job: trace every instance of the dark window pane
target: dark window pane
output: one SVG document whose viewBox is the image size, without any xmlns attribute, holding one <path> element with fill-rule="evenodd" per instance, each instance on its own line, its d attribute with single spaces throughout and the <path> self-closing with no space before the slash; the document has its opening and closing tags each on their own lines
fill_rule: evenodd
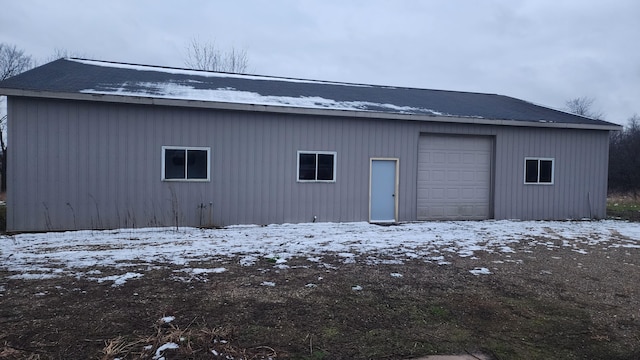
<svg viewBox="0 0 640 360">
<path fill-rule="evenodd" d="M 207 171 L 208 167 L 207 154 L 207 150 L 188 150 L 187 155 L 187 179 L 207 179 Z"/>
<path fill-rule="evenodd" d="M 300 153 L 299 156 L 299 180 L 316 180 L 316 154 L 304 154 Z"/>
<path fill-rule="evenodd" d="M 528 183 L 537 183 L 538 181 L 538 160 L 526 160 L 525 175 L 525 182 Z"/>
<path fill-rule="evenodd" d="M 540 175 L 539 182 L 544 183 L 551 183 L 552 181 L 552 171 L 553 165 L 552 167 L 553 162 L 550 160 L 540 160 Z"/>
<path fill-rule="evenodd" d="M 165 149 L 165 179 L 185 179 L 185 157 L 186 153 L 185 150 L 171 149 Z"/>
<path fill-rule="evenodd" d="M 318 169 L 317 180 L 334 180 L 333 172 L 334 170 L 334 154 L 318 154 Z"/>
</svg>

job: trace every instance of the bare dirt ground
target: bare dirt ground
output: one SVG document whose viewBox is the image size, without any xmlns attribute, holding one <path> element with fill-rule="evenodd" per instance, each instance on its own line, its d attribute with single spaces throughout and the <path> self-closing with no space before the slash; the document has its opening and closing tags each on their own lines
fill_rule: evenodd
<svg viewBox="0 0 640 360">
<path fill-rule="evenodd" d="M 67 277 L 38 280 L 16 280 L 7 278 L 13 273 L 0 272 L 0 359 L 162 359 L 353 359 L 407 359 L 433 354 L 483 353 L 495 359 L 640 359 L 640 248 L 593 248 L 585 254 L 563 247 L 533 246 L 522 242 L 513 254 L 476 253 L 474 258 L 451 255 L 449 266 L 410 260 L 404 264 L 364 265 L 365 260 L 346 265 L 339 256 L 323 258 L 329 267 L 300 258 L 289 260 L 287 269 L 279 269 L 268 259 L 261 259 L 254 267 L 239 266 L 237 259 L 198 264 L 199 268 L 226 267 L 226 272 L 195 275 L 189 279 L 177 279 L 172 266 L 146 271 L 143 278 L 130 280 L 121 286 Z M 473 275 L 469 268 L 487 268 L 492 274 Z M 113 269 L 99 268 L 104 275 Z"/>
</svg>

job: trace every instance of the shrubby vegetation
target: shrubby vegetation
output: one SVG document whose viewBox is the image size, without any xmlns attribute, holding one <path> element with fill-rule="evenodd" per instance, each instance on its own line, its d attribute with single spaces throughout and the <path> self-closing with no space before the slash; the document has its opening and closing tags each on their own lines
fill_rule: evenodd
<svg viewBox="0 0 640 360">
<path fill-rule="evenodd" d="M 608 180 L 610 193 L 619 193 L 632 194 L 636 200 L 640 192 L 640 118 L 637 114 L 629 119 L 627 126 L 620 132 L 613 132 L 610 139 L 609 166 Z"/>
</svg>

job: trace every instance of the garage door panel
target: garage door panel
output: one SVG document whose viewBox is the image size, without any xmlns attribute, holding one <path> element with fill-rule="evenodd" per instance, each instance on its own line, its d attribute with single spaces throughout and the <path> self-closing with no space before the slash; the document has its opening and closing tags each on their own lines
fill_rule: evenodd
<svg viewBox="0 0 640 360">
<path fill-rule="evenodd" d="M 432 170 L 434 171 L 427 172 L 427 174 L 428 178 L 432 181 L 444 181 L 448 178 L 447 177 L 446 171 L 442 170 Z"/>
<path fill-rule="evenodd" d="M 477 181 L 478 175 L 477 177 L 477 172 L 471 170 L 467 170 L 465 171 L 461 171 L 460 174 L 460 182 L 473 184 Z"/>
<path fill-rule="evenodd" d="M 453 153 L 455 154 L 447 154 L 446 156 L 447 162 L 444 164 L 442 165 L 446 165 L 446 163 L 456 162 L 461 162 L 462 158 L 462 154 L 457 154 Z"/>
<path fill-rule="evenodd" d="M 473 165 L 477 164 L 478 160 L 478 157 L 473 153 L 465 153 L 463 154 L 462 155 L 462 161 L 464 164 Z"/>
<path fill-rule="evenodd" d="M 433 154 L 429 154 L 431 155 L 429 159 L 433 164 L 445 164 L 446 162 L 446 153 L 442 152 L 434 152 Z"/>
<path fill-rule="evenodd" d="M 450 171 L 446 171 L 446 181 L 455 181 L 460 178 L 460 171 L 454 170 L 448 170 Z"/>
<path fill-rule="evenodd" d="M 435 189 L 431 189 L 431 190 L 426 192 L 427 197 L 426 195 L 425 199 L 433 198 L 434 199 L 443 200 L 446 198 L 445 195 L 445 189 L 443 188 L 436 188 Z"/>
<path fill-rule="evenodd" d="M 461 189 L 460 193 L 461 197 L 462 198 L 460 199 L 473 201 L 474 200 L 480 200 L 477 195 L 478 189 L 474 188 L 467 188 L 465 189 Z"/>
<path fill-rule="evenodd" d="M 446 215 L 444 210 L 446 209 L 442 208 L 439 208 L 441 209 L 434 209 L 430 210 L 433 212 L 431 214 L 427 213 L 426 216 L 438 216 L 443 217 Z"/>
<path fill-rule="evenodd" d="M 418 220 L 451 220 L 460 219 L 477 220 L 490 218 L 492 139 L 488 137 L 472 137 L 437 135 L 422 135 L 419 140 L 417 205 Z"/>
<path fill-rule="evenodd" d="M 446 199 L 449 200 L 454 199 L 458 199 L 460 196 L 459 189 L 455 188 L 448 188 L 446 191 Z"/>
</svg>

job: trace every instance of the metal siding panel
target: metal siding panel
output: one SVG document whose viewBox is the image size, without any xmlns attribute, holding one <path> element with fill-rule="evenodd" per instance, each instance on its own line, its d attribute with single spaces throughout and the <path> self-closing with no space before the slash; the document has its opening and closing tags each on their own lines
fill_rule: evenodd
<svg viewBox="0 0 640 360">
<path fill-rule="evenodd" d="M 7 119 L 7 135 L 13 143 L 12 148 L 7 155 L 7 200 L 7 231 L 13 231 L 24 227 L 23 222 L 26 217 L 25 204 L 28 200 L 25 193 L 24 189 L 28 187 L 28 182 L 23 180 L 21 184 L 19 179 L 29 179 L 26 173 L 27 165 L 17 166 L 17 164 L 28 164 L 25 159 L 26 151 L 27 134 L 29 134 L 26 128 L 28 124 L 24 102 L 16 98 L 9 97 L 7 100 L 7 112 L 9 115 Z"/>
<path fill-rule="evenodd" d="M 358 196 L 358 188 L 356 182 L 356 174 L 357 164 L 362 158 L 362 138 L 355 127 L 349 126 L 346 122 L 350 120 L 343 120 L 341 132 L 342 136 L 342 150 L 339 155 L 338 163 L 338 167 L 340 174 L 340 181 L 344 183 L 341 194 L 341 198 L 346 200 L 350 203 L 356 203 Z M 349 221 L 352 219 L 357 218 L 355 206 L 340 206 L 340 219 L 343 221 Z M 352 164 L 346 159 L 354 159 Z M 353 188 L 353 192 L 348 190 Z"/>
<path fill-rule="evenodd" d="M 227 133 L 222 136 L 219 135 L 224 132 L 220 122 L 222 121 L 220 113 L 212 114 L 214 127 L 211 135 L 214 140 L 212 150 L 215 150 L 212 155 L 212 181 L 214 185 L 216 197 L 212 198 L 213 204 L 213 224 L 217 225 L 221 225 L 229 223 L 231 213 L 233 210 L 229 208 L 224 211 L 224 204 L 230 204 L 234 195 L 232 191 L 231 172 L 233 167 L 229 149 L 230 145 L 231 134 Z"/>
<path fill-rule="evenodd" d="M 256 171 L 256 162 L 253 153 L 254 146 L 259 146 L 256 137 L 255 127 L 245 126 L 240 133 L 240 140 L 238 141 L 237 150 L 241 156 L 238 166 L 241 170 L 239 175 L 241 179 L 238 179 L 242 185 L 240 192 L 240 198 L 239 202 L 243 209 L 240 214 L 240 218 L 243 223 L 251 223 L 256 222 L 260 223 L 260 221 L 252 221 L 254 218 L 254 209 L 251 202 L 255 198 L 253 182 L 254 177 L 250 174 L 250 170 Z"/>
<path fill-rule="evenodd" d="M 265 173 L 270 174 L 266 178 L 266 182 L 262 184 L 263 188 L 262 190 L 265 194 L 265 200 L 263 204 L 263 211 L 267 216 L 266 223 L 277 223 L 282 221 L 279 210 L 282 206 L 282 200 L 284 192 L 282 180 L 277 178 L 276 173 L 282 178 L 285 174 L 282 166 L 284 161 L 282 157 L 284 152 L 279 149 L 278 139 L 277 135 L 282 129 L 282 119 L 274 119 L 274 126 L 267 126 L 264 122 L 265 136 L 265 143 L 267 147 L 267 151 L 261 151 L 262 163 L 265 169 Z M 273 154 L 273 160 L 269 158 L 269 154 Z"/>
<path fill-rule="evenodd" d="M 28 131 L 32 131 L 25 144 L 28 148 L 24 162 L 17 166 L 27 166 L 28 170 L 25 175 L 34 186 L 32 192 L 26 188 L 29 207 L 33 207 L 32 214 L 35 215 L 35 219 L 31 221 L 27 220 L 27 224 L 34 221 L 44 224 L 46 229 L 51 229 L 51 211 L 46 210 L 49 205 L 45 196 L 50 188 L 50 184 L 55 181 L 52 178 L 50 183 L 46 178 L 47 174 L 41 167 L 45 159 L 47 154 L 43 151 L 44 145 L 48 143 L 45 137 L 48 124 L 43 124 L 38 119 L 39 114 L 45 111 L 39 106 L 30 106 L 27 111 L 28 123 Z M 27 212 L 26 216 L 29 216 Z"/>
<path fill-rule="evenodd" d="M 400 159 L 399 178 L 399 220 L 415 220 L 418 137 L 421 132 L 495 136 L 495 174 L 494 213 L 496 218 L 564 218 L 584 215 L 586 194 L 593 193 L 592 213 L 604 214 L 608 133 L 603 131 L 579 131 L 376 120 L 206 110 L 136 105 L 11 98 L 9 102 L 12 117 L 8 125 L 13 147 L 9 154 L 8 226 L 10 230 L 44 230 L 48 227 L 69 228 L 74 226 L 74 211 L 78 227 L 166 226 L 175 225 L 172 194 L 177 198 L 180 225 L 199 225 L 199 203 L 213 203 L 212 222 L 216 225 L 311 221 L 316 214 L 319 221 L 362 221 L 368 218 L 369 157 L 396 157 Z M 200 183 L 161 182 L 161 145 L 211 146 L 211 182 Z M 296 182 L 296 153 L 299 149 L 337 151 L 336 183 L 306 184 Z M 548 156 L 556 158 L 556 184 L 552 186 L 523 186 L 523 160 L 525 156 Z M 571 170 L 580 170 L 574 179 Z M 42 203 L 50 208 L 48 215 Z"/>
<path fill-rule="evenodd" d="M 231 191 L 234 191 L 234 199 L 232 200 L 235 205 L 230 207 L 234 212 L 233 219 L 241 223 L 245 223 L 247 222 L 245 218 L 246 214 L 244 207 L 245 205 L 245 194 L 247 185 L 246 163 L 246 146 L 239 146 L 246 134 L 243 134 L 240 122 L 245 119 L 237 118 L 231 130 L 231 134 L 234 141 L 230 146 L 229 151 L 230 149 L 229 155 L 235 158 L 234 165 L 231 172 L 234 185 Z"/>
<path fill-rule="evenodd" d="M 21 113 L 18 101 L 17 101 L 12 98 L 7 98 L 7 113 L 12 115 L 7 118 L 7 137 L 12 139 L 17 144 L 21 141 L 16 130 L 18 130 L 18 124 L 13 123 L 18 120 L 18 118 Z M 15 193 L 8 190 L 6 196 L 6 200 L 9 205 L 7 208 L 6 217 L 6 224 L 7 230 L 11 230 L 15 229 L 15 211 L 19 210 L 19 206 L 13 206 Z M 7 185 L 6 183 L 7 189 L 14 188 L 17 183 L 16 179 L 17 171 L 17 167 L 14 168 L 12 164 L 16 162 L 17 156 L 14 155 L 15 151 L 13 151 L 7 154 L 7 169 L 9 170 L 6 177 Z"/>
<path fill-rule="evenodd" d="M 600 144 L 600 149 L 607 149 L 598 153 L 600 156 L 594 165 L 596 170 L 600 175 L 599 181 L 594 185 L 596 190 L 600 193 L 594 198 L 594 202 L 598 218 L 606 218 L 606 207 L 608 184 L 608 164 L 610 145 L 609 143 L 610 139 L 609 133 L 604 134 L 594 133 L 598 137 Z"/>
<path fill-rule="evenodd" d="M 586 158 L 589 152 L 588 148 L 580 146 L 577 140 L 577 134 L 573 133 L 571 137 L 571 142 L 575 144 L 572 151 L 574 160 L 573 163 L 575 171 L 573 172 L 572 191 L 572 200 L 574 215 L 571 217 L 578 218 L 584 217 L 587 209 L 586 202 L 588 183 L 588 177 L 586 173 Z"/>
<path fill-rule="evenodd" d="M 578 216 L 576 198 L 581 184 L 577 182 L 580 176 L 578 172 L 579 168 L 577 159 L 576 158 L 580 152 L 576 146 L 573 134 L 567 134 L 564 139 L 567 145 L 563 152 L 559 151 L 558 155 L 563 160 L 557 164 L 558 174 L 562 176 L 558 180 L 558 186 L 563 190 L 564 200 L 567 205 L 567 209 L 566 210 L 568 217 L 574 218 Z M 568 186 L 568 183 L 572 183 L 573 186 Z"/>
<path fill-rule="evenodd" d="M 578 149 L 576 148 L 573 134 L 567 134 L 564 140 L 567 142 L 568 146 L 566 150 L 566 154 L 559 153 L 558 155 L 562 156 L 562 161 L 558 163 L 558 170 L 562 177 L 558 179 L 558 186 L 562 188 L 565 195 L 565 201 L 568 206 L 567 213 L 567 217 L 574 218 L 578 217 L 579 212 L 577 210 L 577 196 L 580 189 L 579 176 L 580 178 L 578 163 Z M 571 182 L 570 174 L 574 174 Z M 573 186 L 567 186 L 570 181 Z"/>
<path fill-rule="evenodd" d="M 276 178 L 278 163 L 281 162 L 280 158 L 280 153 L 277 148 L 277 144 L 273 139 L 280 126 L 280 119 L 275 119 L 271 125 L 261 122 L 261 137 L 263 144 L 263 149 L 257 149 L 260 158 L 261 172 L 256 176 L 257 180 L 257 185 L 260 189 L 261 195 L 261 203 L 260 212 L 266 224 L 278 222 L 277 216 L 278 198 L 277 196 L 279 185 Z M 272 158 L 268 158 L 271 154 Z M 267 176 L 262 176 L 263 173 Z"/>
<path fill-rule="evenodd" d="M 341 161 L 343 167 L 348 167 L 352 178 L 352 183 L 347 189 L 351 192 L 353 199 L 351 203 L 358 205 L 353 207 L 350 216 L 349 221 L 364 220 L 368 220 L 369 203 L 368 195 L 369 189 L 369 158 L 373 156 L 370 146 L 370 130 L 367 126 L 366 120 L 358 119 L 348 124 L 356 138 L 355 147 L 352 154 L 347 157 L 343 157 Z"/>
<path fill-rule="evenodd" d="M 297 222 L 296 216 L 300 214 L 302 202 L 298 194 L 297 171 L 297 152 L 300 148 L 299 143 L 302 139 L 303 134 L 298 126 L 298 121 L 292 116 L 288 115 L 285 117 L 287 122 L 284 144 L 286 144 L 286 150 L 284 155 L 285 165 L 284 180 L 285 178 L 288 199 L 283 210 L 284 222 Z"/>
<path fill-rule="evenodd" d="M 51 117 L 50 122 L 52 130 L 57 120 L 60 131 L 59 137 L 40 124 L 36 132 L 30 133 L 39 145 L 33 148 L 37 150 L 35 171 L 41 174 L 47 174 L 51 184 L 76 184 L 68 187 L 61 186 L 54 192 L 42 184 L 35 186 L 38 201 L 48 205 L 52 228 L 72 227 L 74 214 L 78 217 L 78 227 L 100 227 L 135 226 L 153 224 L 167 224 L 154 208 L 157 201 L 151 194 L 158 194 L 160 182 L 159 160 L 160 156 L 160 145 L 152 145 L 148 138 L 140 137 L 123 138 L 123 133 L 135 133 L 144 134 L 149 124 L 143 113 L 126 109 L 115 112 L 115 116 L 107 120 L 116 124 L 100 135 L 101 141 L 90 141 L 91 133 L 101 128 L 96 121 L 105 121 L 104 116 L 92 116 L 96 108 L 65 111 L 63 107 L 57 106 L 60 111 L 50 109 Z M 184 200 L 183 216 L 193 217 L 196 212 L 194 205 L 202 197 L 199 184 L 192 184 L 193 190 L 180 193 Z M 61 153 L 60 162 L 49 161 L 50 168 L 43 167 L 46 159 L 42 152 L 48 147 L 44 145 L 54 139 L 60 139 L 60 150 L 54 153 Z M 98 164 L 107 164 L 99 167 L 87 166 L 99 158 Z M 62 170 L 56 173 L 50 170 L 57 167 Z M 52 135 L 41 138 L 45 131 Z M 78 105 L 65 104 L 68 109 Z M 100 219 L 100 214 L 109 214 L 108 220 L 104 215 Z M 56 193 L 55 198 L 46 194 Z M 119 205 L 111 208 L 112 203 Z M 55 206 L 48 204 L 58 202 Z M 196 221 L 190 218 L 191 224 Z M 54 156 L 48 160 L 55 160 Z"/>
<path fill-rule="evenodd" d="M 256 197 L 258 203 L 255 207 L 257 214 L 261 219 L 261 223 L 266 224 L 272 223 L 271 208 L 273 203 L 270 194 L 270 189 L 276 184 L 272 184 L 273 175 L 270 167 L 271 163 L 277 163 L 277 158 L 276 153 L 270 145 L 269 139 L 271 136 L 271 127 L 277 127 L 278 119 L 274 119 L 273 123 L 269 124 L 267 127 L 265 122 L 260 122 L 257 126 L 257 132 L 258 136 L 257 143 L 258 146 L 254 149 L 254 155 L 257 163 L 256 165 L 257 173 L 254 177 L 254 187 L 257 192 Z M 274 154 L 273 159 L 268 159 L 267 154 Z"/>
<path fill-rule="evenodd" d="M 123 176 L 121 180 L 121 186 L 127 190 L 127 197 L 134 212 L 137 227 L 148 226 L 151 209 L 150 202 L 151 198 L 146 194 L 149 187 L 142 184 L 148 184 L 158 181 L 158 172 L 154 172 L 150 171 L 149 165 L 153 162 L 157 164 L 161 154 L 158 154 L 152 160 L 149 155 L 153 148 L 147 141 L 150 135 L 148 132 L 151 126 L 146 121 L 148 113 L 141 108 L 137 107 L 131 109 L 128 113 L 125 119 L 133 128 L 132 133 L 142 135 L 138 136 L 125 136 L 128 140 L 128 152 L 124 156 L 127 162 L 127 176 Z M 197 141 L 195 144 L 190 146 L 198 145 Z"/>
<path fill-rule="evenodd" d="M 89 155 L 91 151 L 89 139 L 90 133 L 95 131 L 94 125 L 88 126 L 90 121 L 94 121 L 89 113 L 86 103 L 77 103 L 74 119 L 78 130 L 77 135 L 77 151 L 76 155 L 77 163 L 77 169 L 75 169 L 77 176 L 77 185 L 75 188 L 75 201 L 67 204 L 69 209 L 67 210 L 72 213 L 69 214 L 74 222 L 74 228 L 79 215 L 76 211 L 87 213 L 90 211 L 89 206 L 89 201 L 81 201 L 81 199 L 87 199 L 89 194 L 93 191 L 89 190 L 89 186 L 95 186 L 95 181 L 91 173 L 92 166 L 89 162 Z"/>
<path fill-rule="evenodd" d="M 609 135 L 605 132 L 566 130 L 528 129 L 512 129 L 501 134 L 496 151 L 500 154 L 510 154 L 506 156 L 498 155 L 497 158 L 508 159 L 505 163 L 498 161 L 498 166 L 503 169 L 513 169 L 517 176 L 503 176 L 502 180 L 511 178 L 511 181 L 504 181 L 503 186 L 496 186 L 496 218 L 543 219 L 557 219 L 578 218 L 590 216 L 587 201 L 587 193 L 592 192 L 600 194 L 606 193 L 606 184 L 602 179 L 606 177 L 606 163 L 603 158 L 596 155 L 606 153 L 607 145 L 602 139 Z M 524 156 L 550 157 L 555 158 L 555 165 L 554 185 L 524 185 L 522 176 Z M 596 207 L 605 207 L 606 196 L 601 196 Z"/>
<path fill-rule="evenodd" d="M 37 184 L 36 196 L 42 201 L 42 206 L 48 229 L 57 230 L 67 229 L 67 224 L 73 225 L 73 216 L 67 204 L 74 204 L 77 200 L 77 186 L 69 188 L 64 184 L 75 183 L 79 177 L 79 167 L 78 160 L 79 156 L 75 147 L 70 149 L 73 145 L 72 141 L 79 136 L 76 121 L 77 107 L 73 106 L 56 110 L 50 102 L 38 103 L 36 107 L 38 110 L 36 128 L 36 136 L 34 145 L 36 150 L 35 156 Z M 57 161 L 50 161 L 49 156 L 50 148 L 55 145 L 55 134 L 66 149 Z M 47 122 L 47 115 L 53 112 L 66 126 L 57 128 L 55 122 Z M 54 167 L 61 167 L 60 176 L 56 179 L 50 169 Z"/>
<path fill-rule="evenodd" d="M 285 171 L 282 175 L 286 184 L 287 191 L 283 209 L 283 222 L 291 222 L 294 220 L 291 213 L 297 213 L 298 209 L 298 200 L 293 196 L 293 191 L 297 185 L 296 180 L 296 168 L 292 168 L 296 166 L 296 156 L 297 146 L 294 142 L 294 124 L 290 116 L 285 116 L 286 125 L 284 131 L 283 143 L 286 144 L 284 157 L 285 165 Z M 295 136 L 301 136 L 298 132 Z"/>
<path fill-rule="evenodd" d="M 594 150 L 594 155 L 592 159 L 592 167 L 594 168 L 593 185 L 592 183 L 593 192 L 592 196 L 593 216 L 597 218 L 604 218 L 606 215 L 606 201 L 607 193 L 606 193 L 608 178 L 608 160 L 609 140 L 609 136 L 602 136 L 598 137 L 596 132 L 593 133 L 594 143 L 598 144 L 600 149 L 606 149 L 606 151 L 596 151 L 596 147 L 590 147 Z"/>
<path fill-rule="evenodd" d="M 415 185 L 417 161 L 417 140 L 419 133 L 416 133 L 416 126 L 406 126 L 409 124 L 399 124 L 398 137 L 394 143 L 396 148 L 396 157 L 399 158 L 399 167 L 398 208 L 398 221 L 405 221 L 415 219 L 416 200 Z"/>
<path fill-rule="evenodd" d="M 278 133 L 278 140 L 277 145 L 274 149 L 278 152 L 278 156 L 280 160 L 278 169 L 275 172 L 281 175 L 273 180 L 279 183 L 280 194 L 278 204 L 278 222 L 285 222 L 288 215 L 286 209 L 291 209 L 292 197 L 291 190 L 295 181 L 296 154 L 292 143 L 286 141 L 290 126 L 291 118 L 285 117 L 280 119 L 281 123 L 280 131 Z"/>
<path fill-rule="evenodd" d="M 20 214 L 25 218 L 22 221 L 27 229 L 34 226 L 41 226 L 42 229 L 49 229 L 49 223 L 46 219 L 46 215 L 43 204 L 39 201 L 41 189 L 37 186 L 41 184 L 38 180 L 38 126 L 38 106 L 25 106 L 26 117 L 23 119 L 27 125 L 24 129 L 30 136 L 26 137 L 22 148 L 25 152 L 25 156 L 20 162 L 15 164 L 18 167 L 25 166 L 24 178 L 18 178 L 16 186 L 22 186 L 24 179 L 28 179 L 27 181 L 33 185 L 33 189 L 28 189 L 26 186 L 22 187 L 22 193 L 27 200 L 25 204 L 29 207 Z M 16 203 L 22 202 L 21 199 L 17 199 Z M 14 150 L 9 150 L 10 155 Z M 20 151 L 19 147 L 14 151 Z"/>
<path fill-rule="evenodd" d="M 506 164 L 514 163 L 512 159 L 513 153 L 512 151 L 504 151 L 504 149 L 513 148 L 513 136 L 502 136 L 497 136 L 495 146 L 495 158 L 494 175 L 495 179 L 494 184 L 494 217 L 498 219 L 505 218 L 509 210 L 512 205 L 512 201 L 506 201 L 506 199 L 513 196 L 513 186 L 508 186 L 506 185 L 514 182 L 508 180 L 512 173 L 504 170 L 510 167 Z"/>
</svg>

